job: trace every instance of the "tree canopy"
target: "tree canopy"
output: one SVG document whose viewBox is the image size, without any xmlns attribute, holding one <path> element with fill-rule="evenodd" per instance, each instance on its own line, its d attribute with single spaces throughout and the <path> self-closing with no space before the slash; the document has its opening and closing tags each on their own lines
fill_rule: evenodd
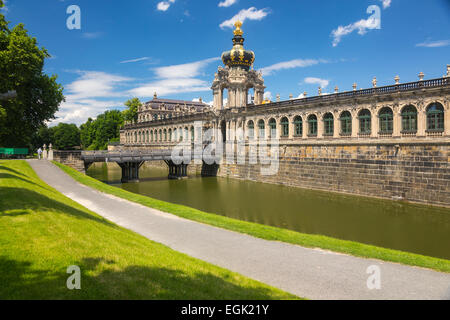
<svg viewBox="0 0 450 320">
<path fill-rule="evenodd" d="M 34 149 L 41 147 L 45 144 L 48 145 L 52 144 L 54 149 L 59 150 L 69 150 L 80 149 L 81 142 L 80 137 L 80 131 L 75 124 L 70 124 L 60 123 L 60 125 L 49 128 L 46 126 L 41 127 L 38 131 L 33 137 L 32 142 Z"/>
<path fill-rule="evenodd" d="M 138 110 L 142 103 L 141 102 L 138 98 L 134 98 L 129 100 L 124 103 L 127 108 L 124 112 L 124 120 L 127 121 L 133 122 L 137 122 L 138 118 Z"/>
<path fill-rule="evenodd" d="M 55 114 L 64 98 L 62 86 L 56 82 L 57 77 L 46 75 L 43 71 L 45 59 L 50 57 L 46 49 L 38 47 L 36 38 L 30 36 L 22 23 L 10 29 L 4 15 L 0 14 L 0 94 L 15 91 L 18 96 L 0 101 L 0 145 L 6 147 L 24 147 L 30 144 L 32 135 L 49 120 L 54 119 Z M 3 1 L 0 0 L 0 7 L 3 7 Z"/>
<path fill-rule="evenodd" d="M 81 144 L 84 149 L 95 150 L 106 150 L 109 143 L 119 141 L 120 135 L 120 129 L 124 123 L 124 116 L 122 112 L 117 110 L 111 110 L 113 111 L 108 111 L 98 116 L 96 120 L 89 118 L 87 122 L 80 126 L 81 136 Z"/>
</svg>

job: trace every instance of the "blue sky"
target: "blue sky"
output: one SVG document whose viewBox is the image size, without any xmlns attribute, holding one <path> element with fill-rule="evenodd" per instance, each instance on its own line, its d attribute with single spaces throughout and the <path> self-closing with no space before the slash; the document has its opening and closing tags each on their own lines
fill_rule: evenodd
<svg viewBox="0 0 450 320">
<path fill-rule="evenodd" d="M 53 57 L 46 62 L 45 71 L 50 74 L 57 74 L 64 87 L 67 101 L 61 105 L 57 121 L 80 124 L 108 109 L 121 108 L 126 100 L 135 96 L 146 102 L 151 99 L 155 90 L 160 97 L 191 100 L 201 97 L 207 102 L 212 101 L 211 84 L 218 66 L 222 64 L 219 58 L 222 52 L 231 49 L 232 23 L 239 16 L 244 22 L 245 47 L 256 53 L 255 69 L 263 69 L 268 95 L 274 99 L 278 93 L 284 101 L 292 93 L 296 98 L 306 91 L 309 96 L 317 94 L 320 84 L 325 92 L 333 92 L 336 85 L 342 91 L 352 90 L 352 84 L 356 82 L 359 88 L 371 87 L 373 77 L 377 77 L 379 86 L 393 84 L 395 75 L 399 75 L 402 82 L 417 81 L 419 72 L 424 72 L 427 79 L 442 77 L 450 60 L 450 0 L 444 0 L 253 0 L 135 0 L 131 1 L 91 0 L 43 0 L 37 1 L 7 0 L 4 13 L 12 25 L 23 22 L 32 35 L 37 37 L 40 46 L 46 47 Z M 81 10 L 81 30 L 69 30 L 66 25 L 67 9 L 71 5 L 78 5 Z M 380 17 L 372 15 L 377 11 L 366 12 L 370 5 L 379 6 Z"/>
</svg>

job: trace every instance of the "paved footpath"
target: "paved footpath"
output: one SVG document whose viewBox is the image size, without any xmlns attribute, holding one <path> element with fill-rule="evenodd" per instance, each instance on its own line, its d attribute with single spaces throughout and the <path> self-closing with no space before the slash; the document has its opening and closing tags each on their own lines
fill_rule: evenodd
<svg viewBox="0 0 450 320">
<path fill-rule="evenodd" d="M 175 250 L 273 286 L 302 297 L 313 299 L 450 299 L 450 274 L 369 259 L 366 259 L 278 242 L 268 241 L 187 220 L 94 190 L 78 183 L 50 162 L 33 160 L 28 162 L 45 182 L 70 198 L 114 223 L 140 234 L 151 240 L 161 243 Z M 367 283 L 369 276 L 367 269 L 371 266 L 379 266 L 381 273 L 381 290 L 368 290 Z"/>
</svg>

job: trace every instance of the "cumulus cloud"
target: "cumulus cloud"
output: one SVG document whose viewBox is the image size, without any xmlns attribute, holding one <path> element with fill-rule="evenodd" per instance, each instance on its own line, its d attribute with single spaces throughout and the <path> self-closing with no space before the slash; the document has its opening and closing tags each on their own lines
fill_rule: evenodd
<svg viewBox="0 0 450 320">
<path fill-rule="evenodd" d="M 176 93 L 201 92 L 206 91 L 210 91 L 210 84 L 203 80 L 192 78 L 174 78 L 170 79 L 164 79 L 152 82 L 141 86 L 136 88 L 129 91 L 130 94 L 134 96 L 145 97 L 151 97 L 156 92 L 157 94 L 162 96 Z"/>
<path fill-rule="evenodd" d="M 221 2 L 220 2 L 218 6 L 221 7 L 229 7 L 233 5 L 238 1 L 236 0 L 225 0 Z"/>
<path fill-rule="evenodd" d="M 155 91 L 159 95 L 167 95 L 177 93 L 197 92 L 210 91 L 210 83 L 198 78 L 206 67 L 211 63 L 220 60 L 220 58 L 211 58 L 203 60 L 185 64 L 161 67 L 153 69 L 157 78 L 157 80 L 140 86 L 129 91 L 131 95 L 142 97 L 152 97 Z"/>
<path fill-rule="evenodd" d="M 432 48 L 441 47 L 445 47 L 450 45 L 450 40 L 439 40 L 437 41 L 426 41 L 422 43 L 417 44 L 416 47 L 423 47 Z"/>
<path fill-rule="evenodd" d="M 319 64 L 320 63 L 326 63 L 326 61 L 324 60 L 308 59 L 296 59 L 294 60 L 277 63 L 273 65 L 266 67 L 262 68 L 261 70 L 264 76 L 267 76 L 272 74 L 276 71 L 287 69 L 300 68 L 307 67 Z"/>
<path fill-rule="evenodd" d="M 220 58 L 216 57 L 215 58 L 211 58 L 195 62 L 184 64 L 162 67 L 154 69 L 156 75 L 160 78 L 190 78 L 198 76 L 203 70 L 206 66 L 213 62 L 220 60 Z"/>
<path fill-rule="evenodd" d="M 326 88 L 329 84 L 330 81 L 325 79 L 318 78 L 312 77 L 308 77 L 304 79 L 304 82 L 308 84 L 316 84 L 320 85 L 321 88 Z"/>
<path fill-rule="evenodd" d="M 265 8 L 266 9 L 258 9 L 254 7 L 249 8 L 241 10 L 241 11 L 230 19 L 225 21 L 220 24 L 220 28 L 224 29 L 227 28 L 233 28 L 234 25 L 237 20 L 241 21 L 243 23 L 247 20 L 256 20 L 258 21 L 263 19 L 270 13 L 269 9 Z"/>
<path fill-rule="evenodd" d="M 96 71 L 76 71 L 80 75 L 78 79 L 66 86 L 66 90 L 71 98 L 76 99 L 94 98 L 103 97 L 121 96 L 121 93 L 117 91 L 117 86 L 126 82 L 132 81 L 134 79 Z"/>
<path fill-rule="evenodd" d="M 56 119 L 50 122 L 50 126 L 58 125 L 60 123 L 73 123 L 79 126 L 80 125 L 86 122 L 89 117 L 94 119 L 100 114 L 108 110 L 116 109 L 123 106 L 123 101 L 107 100 L 85 99 L 78 100 L 70 97 L 66 97 L 66 102 L 61 103 L 60 110 L 56 114 Z"/>
<path fill-rule="evenodd" d="M 343 37 L 357 30 L 358 30 L 358 34 L 362 35 L 366 34 L 368 30 L 377 29 L 381 29 L 381 22 L 380 18 L 375 15 L 373 15 L 367 19 L 362 19 L 354 23 L 344 26 L 340 26 L 336 29 L 332 31 L 333 43 L 333 47 L 336 47 L 341 41 Z"/>
<path fill-rule="evenodd" d="M 65 86 L 65 95 L 66 101 L 62 103 L 59 110 L 56 114 L 57 119 L 51 122 L 50 125 L 56 125 L 61 122 L 68 123 L 74 123 L 79 125 L 85 122 L 89 117 L 94 118 L 108 109 L 112 109 L 123 106 L 123 102 L 128 95 L 122 91 L 122 86 L 134 79 L 96 71 L 75 71 L 79 76 L 75 81 Z"/>
<path fill-rule="evenodd" d="M 170 8 L 171 4 L 175 3 L 175 0 L 170 0 L 166 1 L 162 1 L 157 4 L 157 10 L 165 12 L 166 11 Z"/>
</svg>

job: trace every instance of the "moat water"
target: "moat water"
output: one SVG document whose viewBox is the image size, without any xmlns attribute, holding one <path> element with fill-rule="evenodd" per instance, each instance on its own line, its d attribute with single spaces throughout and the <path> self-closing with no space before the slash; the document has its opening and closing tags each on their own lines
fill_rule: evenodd
<svg viewBox="0 0 450 320">
<path fill-rule="evenodd" d="M 303 233 L 325 235 L 335 238 L 353 241 L 441 258 L 450 259 L 450 209 L 383 200 L 318 191 L 307 190 L 296 188 L 223 178 L 211 178 L 191 177 L 186 180 L 167 180 L 167 170 L 145 167 L 141 171 L 141 183 L 121 184 L 121 169 L 115 164 L 95 164 L 88 171 L 88 175 L 102 181 L 122 188 L 129 191 L 172 203 L 181 204 L 207 212 L 247 221 L 293 230 Z"/>
</svg>

